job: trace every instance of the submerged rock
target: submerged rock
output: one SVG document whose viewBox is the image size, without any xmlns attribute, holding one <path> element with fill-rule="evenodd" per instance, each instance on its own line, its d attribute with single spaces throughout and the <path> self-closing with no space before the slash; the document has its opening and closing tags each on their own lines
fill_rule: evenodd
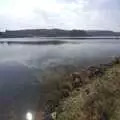
<svg viewBox="0 0 120 120">
<path fill-rule="evenodd" d="M 88 77 L 91 78 L 95 76 L 98 76 L 103 74 L 103 69 L 102 71 L 101 67 L 97 67 L 91 66 L 87 68 Z"/>
</svg>

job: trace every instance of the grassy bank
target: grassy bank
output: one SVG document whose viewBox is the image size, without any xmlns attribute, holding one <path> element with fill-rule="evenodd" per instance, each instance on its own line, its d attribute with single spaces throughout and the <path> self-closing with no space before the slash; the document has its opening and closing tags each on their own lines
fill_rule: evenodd
<svg viewBox="0 0 120 120">
<path fill-rule="evenodd" d="M 42 76 L 44 80 L 43 85 L 42 83 L 43 91 L 43 95 L 40 100 L 43 99 L 44 103 L 45 104 L 42 103 L 44 110 L 44 117 L 49 117 L 54 116 L 54 120 L 119 120 L 120 116 L 120 58 L 115 58 L 111 63 L 98 65 L 99 66 L 90 66 L 87 68 L 80 70 L 82 69 L 77 69 L 73 67 L 70 67 L 66 69 L 62 67 L 63 68 L 58 67 L 58 70 L 52 71 L 50 68 L 50 71 L 46 71 L 44 75 Z M 78 72 L 73 72 L 76 71 Z"/>
<path fill-rule="evenodd" d="M 61 100 L 57 108 L 56 107 L 56 111 L 57 117 L 56 115 L 56 120 L 119 120 L 120 118 L 120 65 L 119 63 L 117 64 L 113 64 L 111 67 L 104 70 L 104 74 L 101 76 L 95 76 L 85 84 L 84 85 L 79 87 L 71 92 L 70 96 Z"/>
</svg>

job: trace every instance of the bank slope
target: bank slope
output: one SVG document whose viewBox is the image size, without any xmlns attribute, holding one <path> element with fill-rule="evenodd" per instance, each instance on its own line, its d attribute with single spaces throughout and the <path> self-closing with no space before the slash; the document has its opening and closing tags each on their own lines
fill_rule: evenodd
<svg viewBox="0 0 120 120">
<path fill-rule="evenodd" d="M 105 74 L 100 77 L 93 77 L 91 81 L 87 84 L 83 86 L 78 89 L 74 90 L 71 95 L 60 102 L 60 104 L 57 109 L 56 112 L 57 113 L 56 120 L 119 120 L 120 118 L 120 64 L 115 64 L 110 68 L 103 72 Z"/>
</svg>

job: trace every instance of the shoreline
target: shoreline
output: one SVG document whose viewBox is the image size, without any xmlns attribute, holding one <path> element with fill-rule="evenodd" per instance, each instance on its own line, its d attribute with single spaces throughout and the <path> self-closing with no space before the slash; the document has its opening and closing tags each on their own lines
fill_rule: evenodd
<svg viewBox="0 0 120 120">
<path fill-rule="evenodd" d="M 71 73 L 70 75 L 66 76 L 63 77 L 65 78 L 61 81 L 57 81 L 59 83 L 53 83 L 56 81 L 53 81 L 54 82 L 50 84 L 54 84 L 52 85 L 55 86 L 57 85 L 56 91 L 52 91 L 51 96 L 46 99 L 48 99 L 47 101 L 45 110 L 44 115 L 45 118 L 43 119 L 52 120 L 50 119 L 56 120 L 56 117 L 58 113 L 56 113 L 60 110 L 57 110 L 59 107 L 62 100 L 62 102 L 69 98 L 74 91 L 80 91 L 80 89 L 90 83 L 93 78 L 100 77 L 101 79 L 102 75 L 103 77 L 106 70 L 107 72 L 107 70 L 112 68 L 115 65 L 120 63 L 120 57 L 115 57 L 113 61 L 107 64 L 101 64 L 98 66 L 90 66 L 86 69 L 84 69 L 80 71 Z M 86 89 L 86 93 L 89 94 L 89 90 Z"/>
</svg>

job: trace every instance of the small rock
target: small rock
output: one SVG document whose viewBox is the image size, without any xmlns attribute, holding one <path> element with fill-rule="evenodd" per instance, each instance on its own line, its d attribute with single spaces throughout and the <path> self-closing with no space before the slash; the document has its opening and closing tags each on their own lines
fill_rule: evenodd
<svg viewBox="0 0 120 120">
<path fill-rule="evenodd" d="M 73 87 L 76 88 L 82 86 L 82 82 L 81 79 L 77 78 L 76 78 L 73 83 Z"/>
<path fill-rule="evenodd" d="M 85 89 L 86 94 L 89 95 L 90 91 L 89 89 Z"/>
<path fill-rule="evenodd" d="M 51 116 L 53 120 L 56 120 L 56 112 L 52 112 L 54 113 L 51 113 Z"/>
<path fill-rule="evenodd" d="M 63 89 L 62 92 L 62 97 L 68 97 L 70 94 L 69 90 L 65 89 Z"/>
</svg>

